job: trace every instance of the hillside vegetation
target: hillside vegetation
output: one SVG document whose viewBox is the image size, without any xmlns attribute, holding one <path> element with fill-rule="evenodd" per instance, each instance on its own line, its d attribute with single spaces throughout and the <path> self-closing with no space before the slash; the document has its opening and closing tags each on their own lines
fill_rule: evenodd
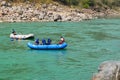
<svg viewBox="0 0 120 80">
<path fill-rule="evenodd" d="M 61 4 L 63 4 L 67 6 L 75 6 L 83 8 L 87 8 L 100 7 L 110 7 L 108 8 L 120 7 L 120 0 L 7 0 L 5 1 L 12 2 L 29 2 L 27 1 L 34 3 L 48 3 L 57 2 Z"/>
</svg>

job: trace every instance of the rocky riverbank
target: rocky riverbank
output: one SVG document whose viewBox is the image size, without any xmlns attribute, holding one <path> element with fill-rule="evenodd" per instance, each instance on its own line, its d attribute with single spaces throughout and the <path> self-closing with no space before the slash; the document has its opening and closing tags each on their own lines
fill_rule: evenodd
<svg viewBox="0 0 120 80">
<path fill-rule="evenodd" d="M 8 3 L 8 2 L 2 0 L 0 4 L 0 22 L 20 22 L 37 21 L 77 21 L 88 20 L 101 17 L 104 17 L 108 15 L 120 15 L 120 13 L 116 11 L 108 9 L 104 11 L 99 11 L 88 9 L 80 9 L 70 8 L 66 6 L 58 4 L 59 3 L 49 4 L 38 4 L 36 7 L 36 4 L 32 3 L 32 4 L 28 2 L 26 3 L 19 3 L 19 5 L 17 4 Z"/>
</svg>

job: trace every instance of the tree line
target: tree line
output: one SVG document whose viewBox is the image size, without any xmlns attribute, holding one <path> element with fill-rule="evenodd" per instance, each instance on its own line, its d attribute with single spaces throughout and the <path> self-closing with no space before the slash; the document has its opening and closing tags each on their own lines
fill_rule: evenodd
<svg viewBox="0 0 120 80">
<path fill-rule="evenodd" d="M 115 6 L 118 7 L 120 7 L 120 0 L 54 0 L 60 2 L 66 5 L 68 5 L 72 6 L 70 5 L 84 7 L 84 8 L 88 8 L 98 6 L 102 7 L 100 6 L 107 6 L 111 8 Z"/>
<path fill-rule="evenodd" d="M 98 7 L 102 7 L 106 6 L 111 8 L 116 7 L 120 7 L 120 0 L 7 0 L 5 1 L 14 2 L 26 2 L 27 1 L 37 3 L 45 3 L 58 2 L 65 5 L 70 6 L 76 6 L 86 8 L 90 8 L 98 6 Z"/>
</svg>

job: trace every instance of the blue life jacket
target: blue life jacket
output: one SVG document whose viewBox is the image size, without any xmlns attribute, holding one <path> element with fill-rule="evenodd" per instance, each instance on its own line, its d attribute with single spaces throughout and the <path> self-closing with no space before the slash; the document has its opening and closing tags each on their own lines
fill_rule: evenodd
<svg viewBox="0 0 120 80">
<path fill-rule="evenodd" d="M 47 41 L 47 45 L 50 45 L 51 43 L 51 39 L 48 39 Z"/>
<path fill-rule="evenodd" d="M 42 44 L 45 45 L 46 45 L 46 40 L 44 39 L 42 39 Z"/>
<path fill-rule="evenodd" d="M 39 43 L 39 39 L 36 39 L 35 43 L 38 45 Z"/>
</svg>

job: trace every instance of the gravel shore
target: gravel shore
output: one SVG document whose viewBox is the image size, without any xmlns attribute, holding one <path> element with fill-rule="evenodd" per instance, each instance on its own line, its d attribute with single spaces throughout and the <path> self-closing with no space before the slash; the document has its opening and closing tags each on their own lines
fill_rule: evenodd
<svg viewBox="0 0 120 80">
<path fill-rule="evenodd" d="M 102 11 L 97 11 L 89 9 L 79 9 L 71 8 L 63 5 L 57 4 L 59 3 L 51 4 L 39 4 L 39 6 L 37 6 L 34 4 L 28 3 L 30 2 L 26 3 L 20 3 L 17 5 L 9 3 L 5 1 L 2 1 L 0 4 L 0 22 L 23 22 L 36 21 L 40 22 L 45 21 L 73 21 L 75 22 L 84 20 L 88 20 L 98 18 L 109 16 L 118 15 L 120 15 L 120 13 L 114 10 L 106 9 L 108 10 Z"/>
</svg>

